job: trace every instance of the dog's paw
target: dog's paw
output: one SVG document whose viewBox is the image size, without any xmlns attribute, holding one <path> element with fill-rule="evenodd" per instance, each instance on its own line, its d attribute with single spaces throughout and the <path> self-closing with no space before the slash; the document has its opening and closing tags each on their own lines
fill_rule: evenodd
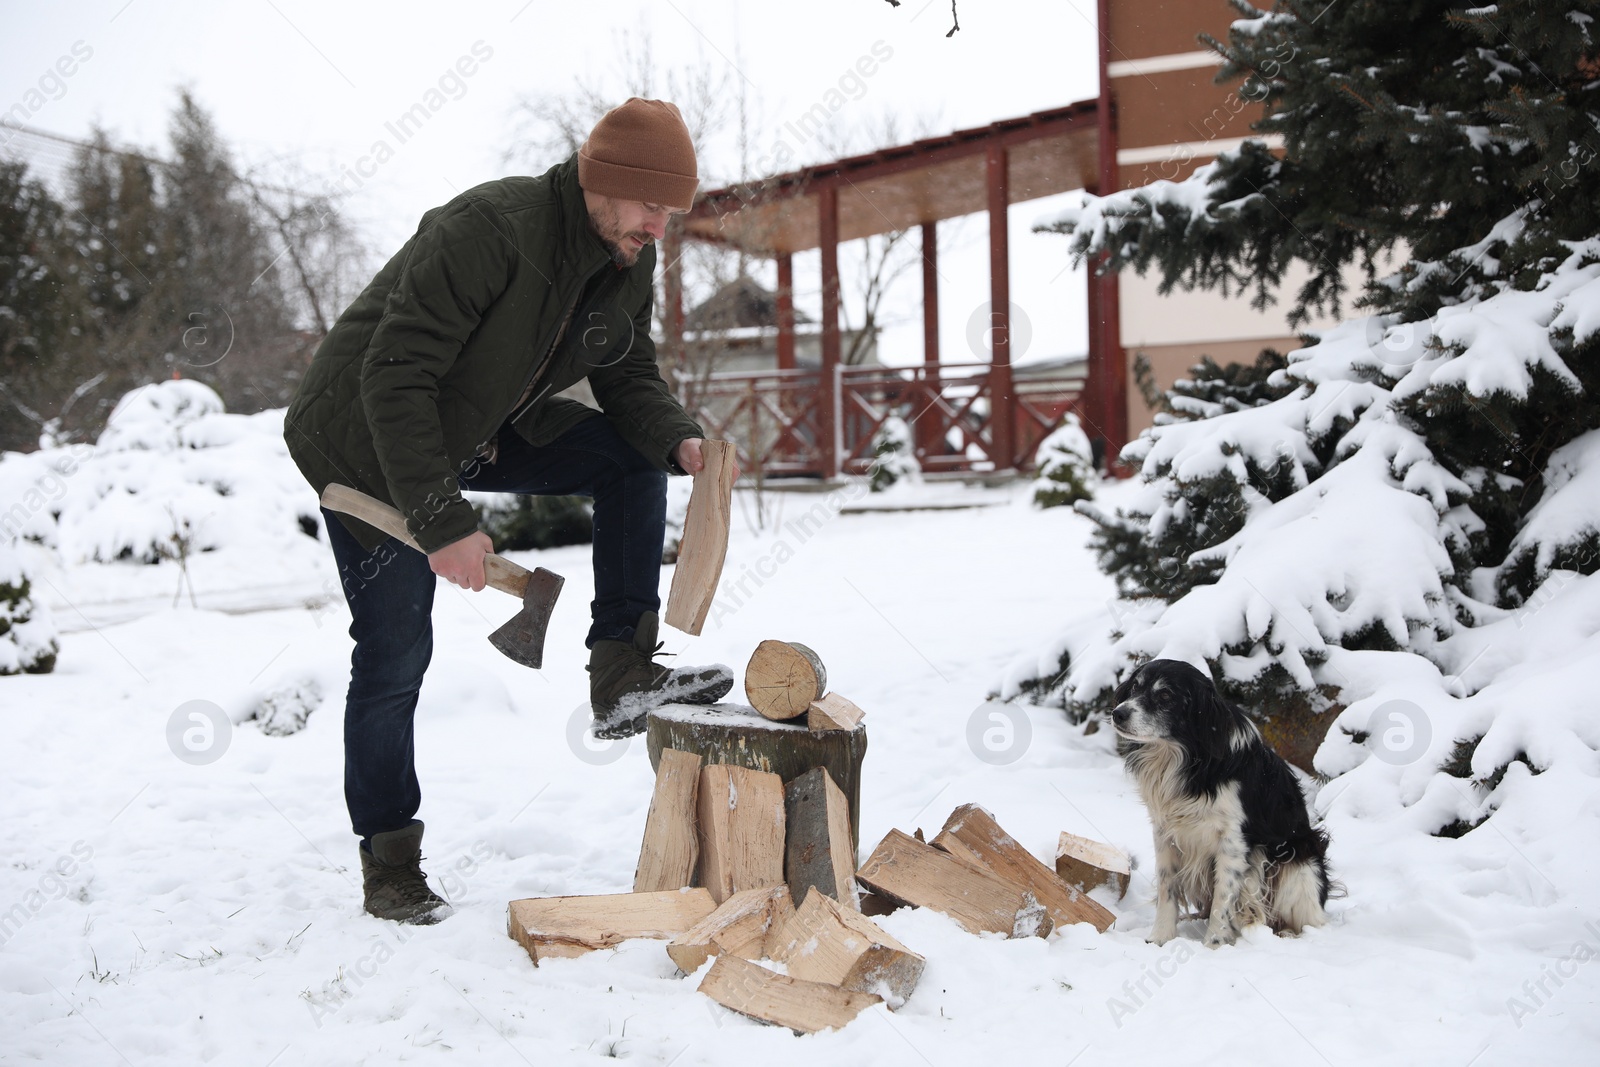
<svg viewBox="0 0 1600 1067">
<path fill-rule="evenodd" d="M 1176 929 L 1164 930 L 1158 927 L 1152 930 L 1150 934 L 1146 939 L 1147 943 L 1162 946 L 1175 938 L 1176 934 Z"/>
<path fill-rule="evenodd" d="M 1205 947 L 1214 949 L 1226 945 L 1232 945 L 1237 941 L 1238 933 L 1230 929 L 1225 930 L 1219 929 L 1208 929 L 1203 939 L 1203 943 Z"/>
</svg>

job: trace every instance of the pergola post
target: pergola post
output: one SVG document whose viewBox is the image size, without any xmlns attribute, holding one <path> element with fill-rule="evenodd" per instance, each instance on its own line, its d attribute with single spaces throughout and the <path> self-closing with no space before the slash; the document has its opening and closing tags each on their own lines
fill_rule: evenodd
<svg viewBox="0 0 1600 1067">
<path fill-rule="evenodd" d="M 1096 278 L 1094 263 L 1089 270 L 1091 350 L 1088 388 L 1092 402 L 1087 406 L 1104 442 L 1106 469 L 1112 470 L 1128 433 L 1127 371 L 1120 333 L 1120 292 L 1118 276 L 1114 271 Z M 1094 192 L 1105 197 L 1120 189 L 1115 103 L 1109 71 L 1113 49 L 1110 0 L 1097 0 L 1099 91 L 1097 101 L 1097 172 Z"/>
<path fill-rule="evenodd" d="M 923 375 L 924 387 L 915 397 L 913 434 L 914 446 L 919 456 L 943 454 L 939 414 L 934 408 L 939 392 L 940 360 L 937 255 L 937 220 L 931 220 L 921 223 L 921 245 L 923 297 L 924 362 Z"/>
<path fill-rule="evenodd" d="M 991 310 L 991 369 L 989 375 L 991 418 L 991 457 L 997 470 L 1012 470 L 1015 465 L 1015 418 L 1009 328 L 1008 184 L 1007 151 L 1002 144 L 990 144 L 986 156 L 986 178 L 989 227 Z"/>
<path fill-rule="evenodd" d="M 779 370 L 793 370 L 796 366 L 794 306 L 793 305 L 793 268 L 792 253 L 781 252 L 776 255 L 777 271 L 777 284 L 776 305 L 778 333 L 777 338 L 777 366 Z"/>
<path fill-rule="evenodd" d="M 836 186 L 825 186 L 818 191 L 818 202 L 822 299 L 820 399 L 818 424 L 824 477 L 830 479 L 837 477 L 840 470 L 838 439 L 839 390 L 837 369 L 840 363 L 841 343 L 839 324 L 840 284 L 838 262 L 838 198 Z"/>
</svg>

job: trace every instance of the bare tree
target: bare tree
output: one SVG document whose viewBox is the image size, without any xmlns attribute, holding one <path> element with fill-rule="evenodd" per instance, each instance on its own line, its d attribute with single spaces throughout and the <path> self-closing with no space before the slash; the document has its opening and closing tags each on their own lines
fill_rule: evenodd
<svg viewBox="0 0 1600 1067">
<path fill-rule="evenodd" d="M 287 181 L 281 178 L 269 183 L 259 174 L 246 174 L 241 181 L 257 213 L 275 231 L 280 249 L 271 267 L 277 271 L 294 305 L 297 318 L 319 337 L 327 333 L 333 320 L 356 295 L 369 277 L 369 250 L 341 212 L 333 196 L 298 191 L 310 185 L 310 178 L 297 170 Z"/>
<path fill-rule="evenodd" d="M 657 68 L 650 32 L 634 33 L 626 29 L 613 31 L 616 61 L 610 73 L 578 75 L 569 92 L 532 94 L 522 97 L 514 107 L 514 133 L 512 145 L 503 155 L 503 163 L 537 173 L 575 153 L 602 116 L 629 97 L 663 98 L 675 103 L 683 117 L 698 157 L 704 158 L 709 138 L 722 128 L 727 119 L 730 75 L 725 64 L 708 63 L 703 59 L 663 71 Z"/>
</svg>

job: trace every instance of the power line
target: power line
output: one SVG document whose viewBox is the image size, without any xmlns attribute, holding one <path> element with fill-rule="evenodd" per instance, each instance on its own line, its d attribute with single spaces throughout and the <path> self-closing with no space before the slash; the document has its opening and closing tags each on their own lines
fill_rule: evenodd
<svg viewBox="0 0 1600 1067">
<path fill-rule="evenodd" d="M 47 175 L 63 188 L 68 184 L 66 178 L 82 152 L 110 155 L 130 159 L 167 170 L 175 169 L 176 163 L 130 149 L 78 139 L 10 121 L 0 120 L 0 129 L 4 135 L 0 140 L 0 152 L 11 154 L 35 169 L 48 169 Z M 257 189 L 292 197 L 309 197 L 303 191 L 267 183 L 250 178 L 242 178 Z"/>
</svg>

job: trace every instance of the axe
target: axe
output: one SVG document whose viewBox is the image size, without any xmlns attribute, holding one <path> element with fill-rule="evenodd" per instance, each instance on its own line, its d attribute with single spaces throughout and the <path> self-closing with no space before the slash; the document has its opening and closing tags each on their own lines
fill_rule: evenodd
<svg viewBox="0 0 1600 1067">
<path fill-rule="evenodd" d="M 541 668 L 544 642 L 551 614 L 564 582 L 562 577 L 542 567 L 530 571 L 497 554 L 489 553 L 483 558 L 487 584 L 522 600 L 522 609 L 488 637 L 495 648 L 514 661 L 535 669 Z M 325 508 L 354 517 L 394 537 L 419 552 L 424 552 L 411 535 L 400 512 L 392 507 L 352 488 L 330 483 L 321 495 L 320 502 Z"/>
</svg>

